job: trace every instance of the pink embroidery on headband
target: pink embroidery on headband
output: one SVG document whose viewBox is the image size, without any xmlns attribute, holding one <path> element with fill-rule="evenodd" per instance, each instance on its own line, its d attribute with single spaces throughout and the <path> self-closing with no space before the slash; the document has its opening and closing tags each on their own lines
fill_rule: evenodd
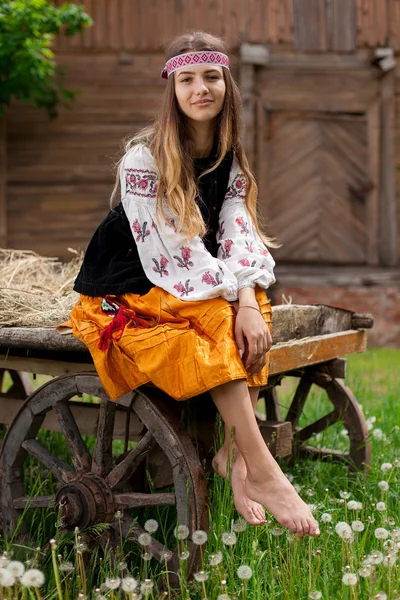
<svg viewBox="0 0 400 600">
<path fill-rule="evenodd" d="M 178 55 L 168 60 L 164 68 L 161 73 L 162 78 L 166 79 L 175 71 L 185 66 L 194 65 L 214 64 L 218 66 L 222 66 L 229 69 L 229 59 L 227 55 L 216 51 L 200 51 L 196 52 L 191 52 Z"/>
</svg>

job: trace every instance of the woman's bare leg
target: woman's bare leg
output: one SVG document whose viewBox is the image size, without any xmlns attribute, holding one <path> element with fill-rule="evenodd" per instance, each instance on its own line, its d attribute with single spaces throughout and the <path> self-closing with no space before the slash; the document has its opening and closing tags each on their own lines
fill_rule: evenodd
<svg viewBox="0 0 400 600">
<path fill-rule="evenodd" d="M 225 425 L 225 436 L 223 444 L 216 454 L 213 460 L 214 469 L 224 478 L 228 480 L 228 468 L 229 470 L 229 478 L 231 485 L 236 509 L 251 525 L 259 525 L 265 522 L 265 510 L 261 504 L 250 499 L 246 492 L 245 486 L 247 474 L 247 469 L 244 460 L 236 446 L 235 441 L 231 437 L 229 429 Z M 248 388 L 253 411 L 257 403 L 259 392 L 259 387 Z M 228 456 L 230 460 L 228 464 Z"/>
<path fill-rule="evenodd" d="M 243 458 L 239 451 L 228 427 L 225 425 L 224 443 L 216 454 L 213 460 L 214 469 L 224 478 L 230 481 L 234 498 L 234 504 L 237 511 L 252 525 L 259 525 L 265 522 L 265 509 L 261 504 L 250 499 L 247 494 L 245 486 L 247 474 L 247 468 Z M 255 410 L 259 394 L 259 387 L 248 388 L 253 410 Z M 228 458 L 230 459 L 228 467 Z"/>
<path fill-rule="evenodd" d="M 252 500 L 261 504 L 274 515 L 277 520 L 291 531 L 300 535 L 319 535 L 318 526 L 311 513 L 310 509 L 299 496 L 285 476 L 269 451 L 261 435 L 255 416 L 248 389 L 245 380 L 237 380 L 213 388 L 210 393 L 229 432 L 233 429 L 235 442 L 245 463 L 247 470 L 245 485 L 246 494 Z"/>
</svg>

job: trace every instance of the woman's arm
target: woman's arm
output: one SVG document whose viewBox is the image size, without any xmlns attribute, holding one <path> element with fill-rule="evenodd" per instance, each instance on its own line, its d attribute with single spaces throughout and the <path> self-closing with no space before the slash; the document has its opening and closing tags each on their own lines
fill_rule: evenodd
<svg viewBox="0 0 400 600">
<path fill-rule="evenodd" d="M 219 216 L 219 226 L 217 237 L 219 244 L 218 256 L 236 276 L 239 290 L 243 287 L 254 287 L 258 285 L 265 289 L 275 282 L 273 270 L 275 263 L 271 255 L 258 234 L 245 204 L 246 179 L 240 169 L 235 158 L 231 170 L 228 188 Z"/>
<path fill-rule="evenodd" d="M 200 237 L 194 237 L 189 242 L 185 241 L 175 232 L 173 220 L 169 219 L 162 223 L 157 222 L 156 213 L 156 199 L 158 179 L 152 156 L 147 147 L 140 144 L 131 149 L 125 157 L 121 174 L 122 203 L 130 224 L 141 262 L 148 279 L 178 298 L 191 301 L 219 297 L 232 301 L 237 299 L 237 279 L 221 260 L 212 256 L 205 247 Z"/>
</svg>

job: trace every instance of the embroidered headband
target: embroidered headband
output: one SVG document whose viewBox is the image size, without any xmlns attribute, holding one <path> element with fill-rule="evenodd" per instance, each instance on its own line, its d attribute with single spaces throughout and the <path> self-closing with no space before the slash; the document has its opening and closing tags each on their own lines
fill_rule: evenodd
<svg viewBox="0 0 400 600">
<path fill-rule="evenodd" d="M 229 59 L 227 55 L 220 52 L 212 51 L 196 51 L 178 55 L 168 60 L 164 68 L 161 73 L 162 78 L 167 79 L 175 71 L 185 66 L 196 65 L 214 64 L 215 65 L 224 67 L 229 69 Z"/>
</svg>

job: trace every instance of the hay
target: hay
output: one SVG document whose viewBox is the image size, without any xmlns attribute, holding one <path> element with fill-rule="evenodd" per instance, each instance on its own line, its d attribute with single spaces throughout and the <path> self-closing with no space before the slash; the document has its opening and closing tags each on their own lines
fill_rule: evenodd
<svg viewBox="0 0 400 600">
<path fill-rule="evenodd" d="M 82 253 L 69 249 L 75 255 L 70 262 L 64 263 L 53 257 L 43 257 L 32 251 L 0 249 L 0 327 L 14 326 L 39 327 L 53 327 L 68 319 L 69 312 L 80 295 L 73 291 L 73 284 L 80 267 L 83 257 Z"/>
</svg>

